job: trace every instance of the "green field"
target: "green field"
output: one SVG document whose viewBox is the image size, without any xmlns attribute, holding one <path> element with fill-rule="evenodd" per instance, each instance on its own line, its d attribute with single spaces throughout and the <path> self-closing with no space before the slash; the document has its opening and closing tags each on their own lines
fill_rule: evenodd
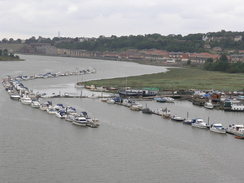
<svg viewBox="0 0 244 183">
<path fill-rule="evenodd" d="M 168 72 L 164 73 L 150 74 L 149 75 L 135 76 L 124 78 L 120 78 L 108 79 L 89 81 L 83 84 L 90 85 L 109 87 L 122 88 L 126 86 L 134 88 L 151 87 L 156 87 L 161 89 L 159 90 L 171 90 L 186 89 L 184 90 L 193 89 L 214 89 L 232 91 L 244 91 L 244 74 L 235 74 L 223 73 L 219 72 L 207 71 L 197 68 L 170 68 Z"/>
</svg>

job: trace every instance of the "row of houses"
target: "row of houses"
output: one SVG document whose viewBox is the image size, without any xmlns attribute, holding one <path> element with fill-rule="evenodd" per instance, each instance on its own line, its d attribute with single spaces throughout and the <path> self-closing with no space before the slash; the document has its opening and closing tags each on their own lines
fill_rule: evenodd
<svg viewBox="0 0 244 183">
<path fill-rule="evenodd" d="M 57 48 L 55 46 L 51 46 L 51 44 L 45 43 L 33 43 L 35 44 L 26 45 L 18 51 L 21 53 L 39 54 L 56 56 L 77 57 L 85 57 L 102 58 L 111 59 L 124 60 L 122 59 L 131 60 L 149 60 L 167 62 L 186 62 L 189 60 L 194 63 L 199 63 L 203 64 L 208 58 L 212 58 L 215 61 L 221 56 L 208 53 L 193 53 L 173 52 L 169 52 L 162 50 L 151 49 L 149 50 L 137 50 L 131 49 L 124 52 L 111 52 L 107 51 L 103 52 L 94 51 L 96 52 L 91 52 L 84 50 L 73 50 L 69 49 Z M 229 62 L 244 62 L 244 54 L 232 55 L 228 56 Z"/>
</svg>

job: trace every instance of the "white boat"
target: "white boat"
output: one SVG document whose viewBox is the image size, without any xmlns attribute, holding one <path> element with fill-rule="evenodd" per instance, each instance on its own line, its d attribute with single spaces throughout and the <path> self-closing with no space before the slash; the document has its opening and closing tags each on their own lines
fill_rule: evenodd
<svg viewBox="0 0 244 183">
<path fill-rule="evenodd" d="M 52 105 L 52 102 L 48 101 L 44 103 L 40 103 L 40 105 L 39 109 L 43 111 L 46 111 L 49 107 L 50 106 Z"/>
<path fill-rule="evenodd" d="M 193 127 L 202 128 L 207 128 L 208 126 L 204 121 L 204 120 L 200 118 L 195 118 L 197 119 L 193 119 L 191 124 Z"/>
<path fill-rule="evenodd" d="M 60 110 L 61 111 L 58 111 L 55 113 L 57 117 L 61 119 L 65 119 L 67 115 L 68 114 L 64 111 Z"/>
<path fill-rule="evenodd" d="M 75 108 L 70 106 L 66 107 L 66 110 L 67 114 L 77 114 L 77 112 Z"/>
<path fill-rule="evenodd" d="M 190 118 L 186 118 L 183 120 L 183 124 L 187 124 L 191 125 L 192 123 L 192 119 Z"/>
<path fill-rule="evenodd" d="M 54 107 L 50 106 L 49 106 L 46 111 L 48 112 L 46 113 L 52 114 L 56 114 L 57 112 L 57 111 Z"/>
<path fill-rule="evenodd" d="M 204 107 L 208 109 L 213 109 L 214 107 L 215 106 L 211 103 L 213 102 L 205 102 Z"/>
<path fill-rule="evenodd" d="M 221 123 L 214 123 L 216 124 L 211 124 L 210 127 L 210 131 L 223 134 L 226 134 L 226 129 L 224 128 L 223 127 Z"/>
<path fill-rule="evenodd" d="M 157 108 L 159 109 L 153 110 L 153 112 L 154 114 L 162 116 L 163 114 L 163 110 L 165 109 L 161 108 Z"/>
<path fill-rule="evenodd" d="M 61 110 L 65 110 L 65 108 L 63 104 L 56 104 L 55 106 L 54 104 L 54 109 L 55 107 L 56 111 Z"/>
<path fill-rule="evenodd" d="M 35 100 L 33 100 L 31 104 L 31 107 L 35 108 L 39 108 L 40 106 L 40 105 L 39 101 Z"/>
<path fill-rule="evenodd" d="M 32 99 L 31 98 L 27 96 L 24 96 L 20 98 L 21 103 L 23 104 L 30 105 L 32 103 Z"/>
<path fill-rule="evenodd" d="M 65 120 L 71 122 L 74 120 L 75 116 L 74 114 L 68 114 L 65 116 Z"/>
<path fill-rule="evenodd" d="M 174 98 L 170 97 L 163 97 L 162 99 L 166 101 L 168 103 L 174 103 Z"/>
<path fill-rule="evenodd" d="M 100 127 L 99 120 L 95 118 L 88 118 L 87 121 L 87 126 L 93 128 L 97 128 L 99 125 Z"/>
<path fill-rule="evenodd" d="M 237 131 L 235 135 L 235 138 L 240 139 L 244 139 L 244 129 L 241 129 Z"/>
<path fill-rule="evenodd" d="M 239 132 L 237 131 L 241 131 L 244 130 L 244 125 L 242 124 L 231 124 L 233 125 L 229 125 L 229 127 L 227 129 L 227 133 L 233 134 L 235 135 Z"/>
<path fill-rule="evenodd" d="M 171 116 L 171 120 L 172 120 L 181 122 L 185 119 L 181 117 L 176 115 L 172 115 L 174 116 Z"/>
<path fill-rule="evenodd" d="M 109 104 L 114 104 L 115 102 L 115 100 L 111 98 L 108 98 L 106 102 Z"/>
<path fill-rule="evenodd" d="M 143 107 L 141 104 L 137 103 L 138 104 L 132 104 L 130 108 L 130 110 L 136 111 L 140 111 Z"/>
<path fill-rule="evenodd" d="M 17 93 L 11 93 L 10 96 L 11 99 L 15 100 L 19 100 L 21 98 L 19 94 Z"/>
<path fill-rule="evenodd" d="M 82 116 L 77 116 L 73 119 L 72 123 L 76 125 L 86 127 L 87 125 L 87 121 L 86 117 Z"/>
</svg>

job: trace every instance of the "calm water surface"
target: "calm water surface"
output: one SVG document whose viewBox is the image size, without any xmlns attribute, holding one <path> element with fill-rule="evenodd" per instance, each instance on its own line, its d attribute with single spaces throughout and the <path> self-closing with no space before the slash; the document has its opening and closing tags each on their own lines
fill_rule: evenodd
<svg viewBox="0 0 244 183">
<path fill-rule="evenodd" d="M 96 117 L 100 120 L 101 126 L 96 129 L 79 127 L 41 111 L 22 104 L 17 101 L 10 100 L 4 88 L 0 86 L 0 106 L 1 110 L 0 145 L 0 182 L 7 183 L 28 183 L 57 182 L 62 183 L 99 182 L 103 183 L 126 182 L 140 183 L 157 182 L 188 182 L 242 183 L 244 179 L 242 173 L 244 166 L 243 154 L 244 150 L 243 140 L 239 140 L 228 134 L 223 135 L 214 133 L 207 130 L 194 128 L 190 126 L 164 119 L 160 116 L 144 114 L 130 110 L 126 107 L 104 103 L 97 99 L 52 99 L 52 103 L 61 103 L 75 107 L 79 111 L 86 110 L 91 116 Z M 78 80 L 87 80 L 137 75 L 167 71 L 164 67 L 147 66 L 126 62 L 117 62 L 100 60 L 20 55 L 28 61 L 22 62 L 0 62 L 1 77 L 8 75 L 15 76 L 21 74 L 27 75 L 72 70 L 91 67 L 96 68 L 97 73 L 82 76 L 74 76 L 46 79 L 42 79 L 23 82 L 28 88 L 36 92 L 65 92 L 80 93 L 81 89 L 74 88 L 74 83 Z M 151 101 L 139 101 L 140 103 L 153 109 L 168 107 L 172 113 L 185 117 L 188 113 L 191 118 L 200 117 L 206 121 L 222 123 L 226 127 L 232 123 L 243 123 L 243 113 L 227 113 L 222 111 L 210 110 L 195 106 L 185 101 L 177 101 L 173 104 L 164 104 Z"/>
</svg>

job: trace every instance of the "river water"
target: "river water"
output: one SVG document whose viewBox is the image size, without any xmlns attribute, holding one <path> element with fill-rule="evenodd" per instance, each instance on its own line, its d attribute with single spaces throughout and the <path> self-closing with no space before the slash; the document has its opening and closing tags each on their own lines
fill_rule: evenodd
<svg viewBox="0 0 244 183">
<path fill-rule="evenodd" d="M 143 114 L 139 112 L 132 111 L 125 107 L 102 102 L 98 99 L 84 98 L 72 98 L 52 99 L 52 103 L 61 103 L 75 107 L 79 111 L 86 110 L 90 115 L 99 119 L 101 126 L 97 128 L 89 128 L 79 127 L 39 110 L 10 99 L 4 88 L 0 86 L 0 107 L 1 111 L 0 140 L 0 183 L 40 183 L 44 182 L 75 183 L 92 183 L 96 182 L 105 183 L 122 183 L 126 182 L 141 183 L 182 182 L 189 183 L 200 182 L 231 183 L 243 183 L 244 179 L 242 173 L 244 166 L 243 154 L 244 150 L 243 140 L 235 139 L 233 135 L 227 134 L 223 135 L 214 133 L 204 129 L 199 129 L 180 123 L 164 119 L 160 116 Z M 31 75 L 62 71 L 73 71 L 77 68 L 87 68 L 91 66 L 97 70 L 97 74 L 89 74 L 82 76 L 73 76 L 45 79 L 40 79 L 25 81 L 24 85 L 35 92 L 60 92 L 83 93 L 90 94 L 86 90 L 73 88 L 76 81 L 128 76 L 161 72 L 165 72 L 166 68 L 162 67 L 141 65 L 135 63 L 73 58 L 19 55 L 27 61 L 22 62 L 0 62 L 0 73 L 3 79 L 6 75 L 16 76 L 20 74 Z M 140 103 L 153 109 L 168 107 L 172 113 L 185 117 L 189 113 L 190 118 L 202 117 L 206 122 L 209 118 L 210 123 L 219 122 L 225 127 L 233 123 L 243 123 L 243 113 L 235 113 L 205 109 L 201 107 L 194 106 L 188 101 L 177 101 L 171 104 L 164 104 L 151 101 L 139 101 Z"/>
</svg>

